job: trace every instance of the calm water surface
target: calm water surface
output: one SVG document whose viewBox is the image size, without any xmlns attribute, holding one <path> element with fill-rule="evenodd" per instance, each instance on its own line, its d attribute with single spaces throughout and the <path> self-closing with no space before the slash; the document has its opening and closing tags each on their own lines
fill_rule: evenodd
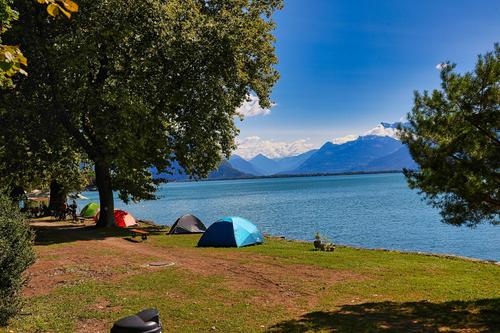
<svg viewBox="0 0 500 333">
<path fill-rule="evenodd" d="M 485 225 L 472 229 L 441 224 L 438 211 L 428 206 L 415 191 L 410 190 L 401 174 L 366 175 L 242 180 L 214 181 L 164 184 L 159 191 L 159 200 L 126 205 L 116 200 L 116 206 L 130 212 L 138 218 L 152 220 L 160 224 L 170 225 L 182 214 L 193 213 L 208 225 L 219 218 L 230 215 L 242 216 L 254 222 L 264 232 L 275 235 L 282 235 L 292 239 L 311 240 L 318 231 L 337 243 L 365 247 L 443 253 L 500 261 L 500 226 Z M 96 202 L 98 196 L 96 192 L 86 192 L 87 197 Z M 81 201 L 80 207 L 87 202 Z"/>
</svg>

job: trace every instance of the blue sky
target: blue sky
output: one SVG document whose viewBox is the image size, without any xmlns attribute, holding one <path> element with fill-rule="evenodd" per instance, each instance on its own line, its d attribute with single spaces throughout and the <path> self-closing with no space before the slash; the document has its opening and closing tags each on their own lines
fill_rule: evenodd
<svg viewBox="0 0 500 333">
<path fill-rule="evenodd" d="M 237 125 L 241 128 L 240 139 L 258 136 L 261 141 L 284 144 L 301 140 L 308 147 L 316 147 L 328 140 L 350 134 L 361 134 L 383 121 L 392 122 L 400 120 L 411 108 L 413 91 L 437 88 L 439 84 L 439 72 L 435 66 L 442 61 L 449 60 L 458 64 L 458 71 L 472 70 L 477 55 L 492 49 L 494 42 L 500 42 L 500 0 L 457 1 L 447 0 L 285 0 L 285 8 L 274 16 L 278 26 L 275 33 L 277 40 L 276 47 L 280 63 L 277 67 L 282 77 L 274 89 L 272 97 L 277 104 L 268 115 L 248 117 Z"/>
</svg>

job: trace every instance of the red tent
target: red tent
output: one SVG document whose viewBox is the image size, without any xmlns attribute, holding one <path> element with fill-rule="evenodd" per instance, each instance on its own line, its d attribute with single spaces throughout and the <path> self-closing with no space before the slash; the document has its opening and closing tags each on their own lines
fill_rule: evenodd
<svg viewBox="0 0 500 333">
<path fill-rule="evenodd" d="M 121 210 L 115 209 L 114 214 L 116 226 L 124 228 L 137 225 L 137 222 L 135 218 L 129 213 L 125 211 Z M 95 216 L 95 220 L 96 222 L 99 218 L 99 213 Z"/>
</svg>

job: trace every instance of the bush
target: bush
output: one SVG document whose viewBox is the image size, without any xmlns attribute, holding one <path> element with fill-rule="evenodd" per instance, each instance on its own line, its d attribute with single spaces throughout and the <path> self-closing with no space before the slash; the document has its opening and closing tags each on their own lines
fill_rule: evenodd
<svg viewBox="0 0 500 333">
<path fill-rule="evenodd" d="M 18 313 L 21 307 L 21 290 L 27 279 L 22 274 L 35 261 L 35 256 L 32 245 L 34 235 L 25 216 L 13 204 L 9 198 L 4 196 L 0 196 L 0 326 L 5 326 L 10 318 Z"/>
</svg>

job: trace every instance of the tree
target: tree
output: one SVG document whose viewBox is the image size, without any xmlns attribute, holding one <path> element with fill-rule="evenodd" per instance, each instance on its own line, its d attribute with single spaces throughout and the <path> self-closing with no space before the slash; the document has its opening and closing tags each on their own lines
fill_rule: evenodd
<svg viewBox="0 0 500 333">
<path fill-rule="evenodd" d="M 51 131 L 51 128 L 44 128 L 38 124 L 35 129 L 29 127 L 32 123 L 26 119 L 24 114 L 9 113 L 0 108 L 0 124 L 3 130 L 0 136 L 0 176 L 4 189 L 16 200 L 20 199 L 19 193 L 24 193 L 24 189 L 34 186 L 40 187 L 50 185 L 51 193 L 49 206 L 60 208 L 61 202 L 65 202 L 67 192 L 72 189 L 80 188 L 84 177 L 81 169 L 74 159 L 74 154 L 67 154 L 67 151 L 60 146 L 50 146 L 47 141 L 36 135 L 43 131 Z M 24 69 L 27 65 L 27 59 L 22 53 L 18 46 L 0 44 L 0 88 L 14 88 L 12 78 L 16 73 L 28 74 Z M 39 3 L 47 4 L 47 12 L 54 17 L 61 13 L 70 19 L 71 13 L 78 12 L 78 5 L 70 0 L 35 0 Z M 10 0 L 0 0 L 0 35 L 12 27 L 12 22 L 18 19 L 18 12 L 12 9 Z"/>
<path fill-rule="evenodd" d="M 407 144 L 414 160 L 421 166 L 419 170 L 406 170 L 405 174 L 411 188 L 419 189 L 431 204 L 440 209 L 444 222 L 455 225 L 474 226 L 482 222 L 498 223 L 500 219 L 500 63 L 500 48 L 497 43 L 493 51 L 478 57 L 474 71 L 461 74 L 455 72 L 455 65 L 448 63 L 441 64 L 441 89 L 423 93 L 415 92 L 414 106 L 408 117 L 410 126 L 402 128 L 402 141 Z"/>
<path fill-rule="evenodd" d="M 21 290 L 27 279 L 22 274 L 30 265 L 34 263 L 35 255 L 32 246 L 34 235 L 24 215 L 17 209 L 12 204 L 8 198 L 0 195 L 0 302 L 0 326 L 5 326 L 10 318 L 19 312 L 21 304 Z"/>
<path fill-rule="evenodd" d="M 49 206 L 57 210 L 66 199 L 68 192 L 81 190 L 88 182 L 89 167 L 84 155 L 73 150 L 71 139 L 57 123 L 45 121 L 39 114 L 27 112 L 23 109 L 25 102 L 19 98 L 10 98 L 15 91 L 12 91 L 8 94 L 0 94 L 0 105 L 9 105 L 9 110 L 0 107 L 0 153 L 0 181 L 4 191 L 11 194 L 13 200 L 20 200 L 19 193 L 36 188 L 46 188 L 50 187 L 51 191 Z M 64 135 L 55 136 L 46 134 L 58 132 Z"/>
<path fill-rule="evenodd" d="M 154 198 L 155 184 L 149 171 L 151 167 L 167 172 L 175 159 L 188 174 L 204 177 L 226 156 L 234 149 L 234 138 L 238 131 L 234 123 L 237 108 L 251 92 L 258 96 L 263 107 L 270 107 L 269 94 L 279 75 L 273 66 L 277 63 L 274 48 L 272 12 L 281 7 L 281 0 L 179 0 L 165 1 L 157 0 L 135 1 L 129 0 L 79 1 L 82 9 L 69 23 L 56 19 L 49 26 L 30 0 L 17 1 L 17 8 L 20 12 L 20 29 L 14 29 L 9 41 L 25 45 L 24 52 L 30 60 L 30 78 L 16 77 L 17 90 L 4 99 L 11 107 L 5 107 L 12 112 L 24 112 L 42 115 L 46 121 L 60 124 L 64 130 L 46 135 L 68 135 L 74 142 L 73 149 L 85 153 L 94 165 L 101 206 L 99 225 L 114 225 L 113 208 L 113 190 L 118 190 L 120 198 L 125 201 Z M 16 99 L 24 104 L 12 102 Z"/>
</svg>

